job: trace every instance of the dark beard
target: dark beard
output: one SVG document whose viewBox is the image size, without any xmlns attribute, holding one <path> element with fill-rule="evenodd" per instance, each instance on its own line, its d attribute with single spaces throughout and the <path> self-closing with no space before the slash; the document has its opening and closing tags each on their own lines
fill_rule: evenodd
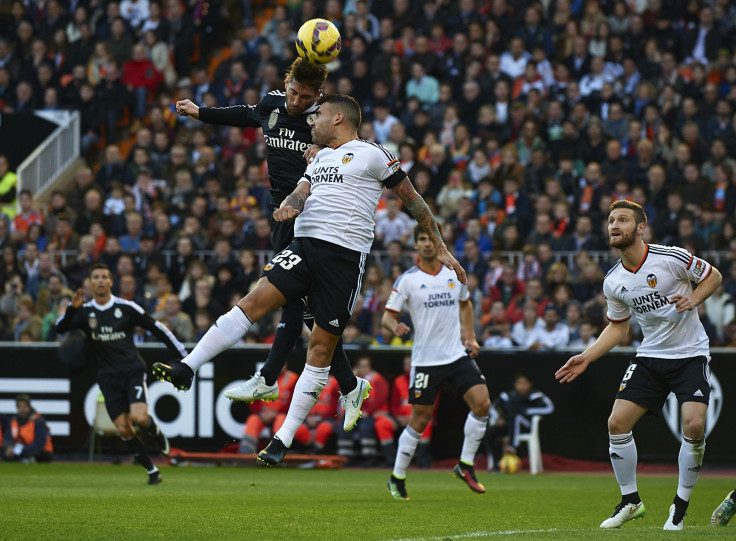
<svg viewBox="0 0 736 541">
<path fill-rule="evenodd" d="M 615 247 L 609 239 L 612 247 L 620 250 L 624 250 L 634 244 L 636 240 L 636 236 L 633 232 L 631 235 L 622 234 L 620 239 Z"/>
</svg>

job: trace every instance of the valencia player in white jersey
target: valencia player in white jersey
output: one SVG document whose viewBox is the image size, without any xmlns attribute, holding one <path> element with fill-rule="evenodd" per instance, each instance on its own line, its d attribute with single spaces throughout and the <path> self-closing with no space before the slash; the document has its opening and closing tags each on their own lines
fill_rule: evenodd
<svg viewBox="0 0 736 541">
<path fill-rule="evenodd" d="M 679 478 L 677 491 L 664 530 L 683 530 L 685 512 L 702 464 L 705 447 L 705 418 L 710 395 L 709 372 L 709 342 L 695 308 L 711 295 L 722 281 L 721 274 L 707 262 L 680 248 L 645 244 L 642 238 L 648 221 L 643 208 L 636 203 L 620 200 L 611 204 L 608 225 L 610 245 L 619 250 L 621 258 L 604 279 L 603 287 L 607 302 L 607 316 L 610 322 L 596 341 L 581 354 L 573 356 L 555 375 L 561 383 L 573 381 L 598 359 L 619 343 L 628 334 L 630 317 L 635 316 L 645 336 L 622 379 L 608 422 L 610 456 L 616 478 L 621 488 L 622 498 L 611 517 L 602 522 L 601 528 L 619 528 L 624 522 L 643 516 L 645 509 L 638 494 L 636 478 L 637 454 L 632 429 L 646 412 L 659 413 L 670 391 L 676 395 L 681 408 L 684 435 L 679 454 Z"/>
<path fill-rule="evenodd" d="M 322 147 L 293 191 L 272 215 L 277 222 L 295 221 L 295 239 L 268 263 L 256 287 L 229 312 L 219 318 L 182 363 L 154 364 L 154 373 L 176 385 L 191 382 L 191 373 L 223 351 L 237 343 L 255 321 L 288 302 L 308 296 L 315 322 L 308 345 L 306 366 L 297 382 L 286 420 L 267 447 L 258 454 L 259 459 L 271 465 L 279 463 L 292 443 L 294 434 L 316 402 L 327 381 L 333 351 L 350 317 L 360 291 L 365 262 L 373 237 L 375 211 L 383 188 L 393 189 L 437 248 L 439 261 L 453 270 L 459 283 L 465 284 L 465 271 L 447 249 L 431 212 L 398 164 L 396 158 L 379 145 L 359 140 L 356 134 L 361 121 L 360 105 L 352 98 L 343 94 L 320 97 L 319 108 L 311 121 L 313 142 Z M 371 388 L 362 378 L 357 389 L 342 398 L 345 409 L 355 412 L 352 423 L 343 427 L 348 431 L 357 421 L 362 403 Z"/>
<path fill-rule="evenodd" d="M 485 493 L 485 487 L 477 481 L 473 467 L 475 454 L 485 435 L 490 405 L 490 399 L 485 379 L 473 358 L 479 353 L 479 346 L 475 336 L 473 310 L 466 285 L 458 282 L 454 274 L 439 261 L 437 248 L 426 233 L 418 226 L 414 229 L 414 237 L 420 260 L 419 264 L 402 274 L 396 281 L 382 319 L 382 326 L 398 336 L 410 333 L 409 327 L 398 319 L 405 306 L 410 313 L 414 328 L 409 396 L 412 407 L 409 423 L 400 436 L 393 472 L 388 484 L 392 497 L 399 500 L 409 500 L 405 485 L 406 471 L 415 452 L 421 436 L 432 417 L 436 396 L 444 382 L 450 382 L 470 407 L 464 427 L 464 440 L 459 462 L 453 472 L 476 493 Z"/>
</svg>

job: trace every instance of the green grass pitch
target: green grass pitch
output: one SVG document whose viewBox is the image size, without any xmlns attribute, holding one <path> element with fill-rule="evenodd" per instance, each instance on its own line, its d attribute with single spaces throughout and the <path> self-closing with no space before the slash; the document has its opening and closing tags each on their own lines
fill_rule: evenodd
<svg viewBox="0 0 736 541">
<path fill-rule="evenodd" d="M 409 471 L 407 486 L 411 500 L 403 503 L 391 499 L 385 485 L 389 470 L 306 470 L 279 468 L 162 467 L 163 485 L 148 487 L 143 469 L 129 465 L 77 464 L 25 465 L 0 463 L 0 540 L 84 539 L 107 540 L 189 539 L 276 540 L 357 540 L 550 539 L 641 540 L 672 539 L 679 533 L 661 531 L 677 484 L 674 476 L 641 476 L 638 485 L 648 512 L 643 519 L 625 524 L 620 530 L 602 531 L 597 527 L 612 511 L 620 496 L 613 475 L 554 474 L 477 475 L 487 488 L 486 495 L 475 495 L 448 471 Z M 681 539 L 735 539 L 736 524 L 721 529 L 708 526 L 711 512 L 736 484 L 736 479 L 705 476 L 697 483 Z"/>
</svg>

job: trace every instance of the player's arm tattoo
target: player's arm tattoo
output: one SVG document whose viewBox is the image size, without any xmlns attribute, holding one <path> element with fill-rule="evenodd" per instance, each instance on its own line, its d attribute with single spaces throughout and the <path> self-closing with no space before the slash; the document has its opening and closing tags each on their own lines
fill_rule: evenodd
<svg viewBox="0 0 736 541">
<path fill-rule="evenodd" d="M 431 211 L 422 197 L 415 189 L 407 176 L 401 182 L 392 188 L 395 193 L 399 196 L 403 203 L 421 227 L 427 233 L 434 244 L 439 247 L 444 244 L 443 238 L 439 231 L 437 223 Z"/>
<path fill-rule="evenodd" d="M 303 210 L 306 200 L 310 194 L 310 185 L 306 182 L 300 182 L 293 192 L 285 198 L 280 207 L 290 206 L 300 212 Z"/>
</svg>

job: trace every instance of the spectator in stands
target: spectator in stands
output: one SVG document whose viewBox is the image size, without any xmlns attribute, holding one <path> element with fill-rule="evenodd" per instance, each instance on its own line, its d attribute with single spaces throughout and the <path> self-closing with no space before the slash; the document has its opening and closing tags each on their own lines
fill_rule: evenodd
<svg viewBox="0 0 736 541">
<path fill-rule="evenodd" d="M 3 426 L 2 439 L 2 450 L 0 459 L 10 461 L 20 461 L 25 463 L 36 462 L 48 462 L 52 460 L 53 447 L 49 430 L 44 418 L 32 408 L 29 395 L 20 394 L 15 397 L 17 412 L 9 421 L 9 429 Z"/>
<path fill-rule="evenodd" d="M 194 325 L 190 316 L 181 310 L 181 304 L 177 296 L 172 294 L 167 296 L 164 305 L 164 310 L 154 313 L 154 318 L 163 323 L 169 328 L 180 341 L 185 342 L 192 342 L 195 338 L 195 330 Z"/>
<path fill-rule="evenodd" d="M 18 243 L 22 243 L 26 241 L 29 228 L 33 224 L 43 225 L 43 215 L 40 211 L 33 208 L 33 202 L 31 192 L 27 189 L 23 189 L 20 193 L 19 204 L 20 202 L 20 210 L 13 219 L 12 236 L 14 242 Z M 2 157 L 0 157 L 0 164 L 2 161 Z M 3 180 L 0 180 L 1 185 Z"/>
<path fill-rule="evenodd" d="M 33 313 L 41 317 L 43 317 L 54 305 L 58 305 L 61 297 L 73 295 L 73 291 L 66 287 L 64 277 L 59 271 L 55 271 L 49 277 L 44 287 L 39 290 Z"/>
<path fill-rule="evenodd" d="M 155 65 L 148 57 L 146 47 L 143 43 L 139 43 L 132 47 L 132 59 L 126 62 L 123 66 L 123 75 L 120 81 L 126 85 L 128 92 L 132 94 L 135 103 L 134 114 L 134 118 L 140 121 L 144 119 L 146 111 L 146 106 L 149 100 L 163 79 L 163 74 L 157 70 Z M 138 3 L 144 0 L 137 0 Z"/>
<path fill-rule="evenodd" d="M 397 197 L 390 195 L 385 198 L 385 209 L 378 211 L 376 220 L 375 233 L 375 239 L 384 247 L 395 241 L 399 242 L 401 246 L 406 246 L 412 234 L 412 224 L 413 220 L 406 214 L 400 210 L 400 202 Z"/>
<path fill-rule="evenodd" d="M 28 296 L 26 296 L 19 301 L 18 305 L 17 316 L 14 321 L 13 326 L 13 335 L 15 341 L 20 341 L 20 337 L 21 333 L 29 333 L 32 341 L 36 342 L 41 341 L 42 333 L 42 319 L 34 313 L 34 301 Z"/>
<path fill-rule="evenodd" d="M 569 339 L 569 331 L 566 325 L 560 322 L 560 318 L 557 309 L 554 305 L 549 304 L 545 307 L 542 318 L 542 324 L 536 327 L 533 331 L 531 336 L 528 340 L 528 349 L 532 351 L 551 350 L 567 346 Z"/>
</svg>

